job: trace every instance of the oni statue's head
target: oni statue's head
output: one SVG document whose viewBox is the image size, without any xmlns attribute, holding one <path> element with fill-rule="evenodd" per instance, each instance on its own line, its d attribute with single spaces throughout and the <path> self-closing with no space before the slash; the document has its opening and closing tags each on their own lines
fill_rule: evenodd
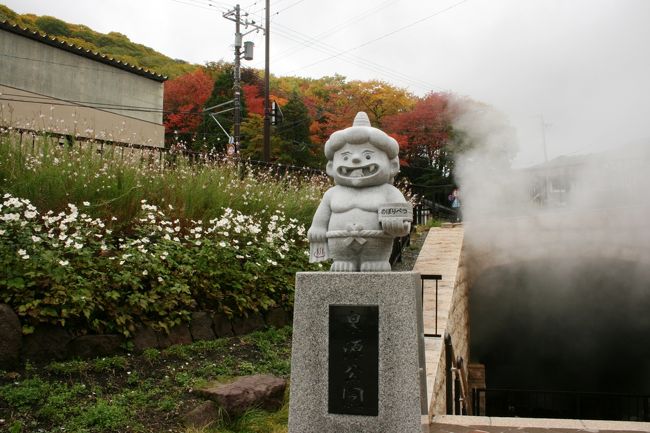
<svg viewBox="0 0 650 433">
<path fill-rule="evenodd" d="M 333 178 L 337 185 L 356 187 L 365 187 L 391 183 L 399 170 L 398 145 L 397 141 L 379 129 L 372 127 L 366 113 L 360 111 L 354 119 L 353 126 L 333 133 L 325 144 L 325 154 L 328 160 L 326 170 L 328 175 Z"/>
</svg>

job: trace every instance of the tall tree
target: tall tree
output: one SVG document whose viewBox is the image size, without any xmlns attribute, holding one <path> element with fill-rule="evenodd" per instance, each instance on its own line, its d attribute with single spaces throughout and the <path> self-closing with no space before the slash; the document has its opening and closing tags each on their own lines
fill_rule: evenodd
<svg viewBox="0 0 650 433">
<path fill-rule="evenodd" d="M 241 157 L 259 161 L 263 160 L 263 117 L 257 114 L 249 113 L 248 117 L 242 122 L 241 130 L 242 136 L 246 138 L 242 143 L 240 151 Z M 271 161 L 278 161 L 281 155 L 283 142 L 281 138 L 275 134 L 270 137 L 271 157 Z"/>
<path fill-rule="evenodd" d="M 286 104 L 282 108 L 284 120 L 276 129 L 277 134 L 282 140 L 282 147 L 279 161 L 284 163 L 305 166 L 310 165 L 316 158 L 315 151 L 312 145 L 310 137 L 310 126 L 312 121 L 307 108 L 297 90 L 293 90 Z"/>
<path fill-rule="evenodd" d="M 358 111 L 365 111 L 368 115 L 373 125 L 377 127 L 382 127 L 384 117 L 397 114 L 412 109 L 417 99 L 416 97 L 404 89 L 393 86 L 385 82 L 377 80 L 369 81 L 356 81 L 350 82 L 348 87 L 351 101 Z"/>
<path fill-rule="evenodd" d="M 164 111 L 163 122 L 165 126 L 166 137 L 177 136 L 189 143 L 196 132 L 202 120 L 202 110 L 212 91 L 213 83 L 208 74 L 199 68 L 195 71 L 165 82 L 164 89 Z"/>
<path fill-rule="evenodd" d="M 208 113 L 204 113 L 203 119 L 199 127 L 195 147 L 197 149 L 214 149 L 218 151 L 225 151 L 227 148 L 228 138 L 221 128 L 223 127 L 231 136 L 233 131 L 233 114 L 231 110 L 227 112 L 215 115 L 220 124 L 218 124 Z M 210 98 L 205 102 L 205 108 L 213 107 L 228 102 L 233 101 L 233 70 L 231 66 L 226 66 L 217 73 L 216 77 Z M 247 114 L 244 94 L 242 90 L 241 105 L 241 117 L 243 121 Z M 209 110 L 215 112 L 225 110 L 233 107 L 233 104 L 227 104 L 220 107 Z"/>
<path fill-rule="evenodd" d="M 453 131 L 449 109 L 449 95 L 445 93 L 429 93 L 416 102 L 412 110 L 385 117 L 385 127 L 388 132 L 398 135 L 400 142 L 400 155 L 403 165 L 410 168 L 405 170 L 410 176 L 412 180 L 418 183 L 431 184 L 449 182 L 452 176 L 453 158 L 446 147 L 452 137 Z"/>
</svg>

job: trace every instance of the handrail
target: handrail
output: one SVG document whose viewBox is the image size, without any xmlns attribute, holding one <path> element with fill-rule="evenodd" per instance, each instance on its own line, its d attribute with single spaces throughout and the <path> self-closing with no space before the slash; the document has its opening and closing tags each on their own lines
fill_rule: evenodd
<svg viewBox="0 0 650 433">
<path fill-rule="evenodd" d="M 468 386 L 465 378 L 463 374 L 463 368 L 464 362 L 461 356 L 455 357 L 451 336 L 447 332 L 444 337 L 445 345 L 446 390 L 446 413 L 452 415 L 466 415 L 471 414 L 471 407 L 467 404 L 468 400 L 467 392 Z M 455 372 L 455 380 L 453 375 Z"/>
</svg>

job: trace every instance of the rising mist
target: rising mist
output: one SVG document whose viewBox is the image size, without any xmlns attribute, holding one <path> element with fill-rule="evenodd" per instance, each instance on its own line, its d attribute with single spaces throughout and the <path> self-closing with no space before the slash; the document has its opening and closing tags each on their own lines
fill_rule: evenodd
<svg viewBox="0 0 650 433">
<path fill-rule="evenodd" d="M 640 143 L 613 143 L 614 150 L 599 153 L 559 157 L 534 167 L 514 169 L 510 165 L 516 150 L 514 132 L 498 114 L 474 110 L 469 106 L 454 124 L 473 140 L 474 148 L 457 158 L 456 165 L 465 221 L 465 249 L 472 278 L 470 308 L 472 361 L 486 364 L 488 386 L 650 394 L 650 273 L 650 139 Z"/>
</svg>

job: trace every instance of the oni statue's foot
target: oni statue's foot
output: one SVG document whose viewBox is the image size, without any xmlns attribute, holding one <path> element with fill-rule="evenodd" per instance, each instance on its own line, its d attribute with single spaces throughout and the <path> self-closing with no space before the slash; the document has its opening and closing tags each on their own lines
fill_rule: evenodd
<svg viewBox="0 0 650 433">
<path fill-rule="evenodd" d="M 337 272 L 354 272 L 358 271 L 358 269 L 355 263 L 351 261 L 334 261 L 331 266 L 330 271 Z"/>
<path fill-rule="evenodd" d="M 361 272 L 391 272 L 391 266 L 388 261 L 366 261 L 361 264 Z"/>
</svg>

